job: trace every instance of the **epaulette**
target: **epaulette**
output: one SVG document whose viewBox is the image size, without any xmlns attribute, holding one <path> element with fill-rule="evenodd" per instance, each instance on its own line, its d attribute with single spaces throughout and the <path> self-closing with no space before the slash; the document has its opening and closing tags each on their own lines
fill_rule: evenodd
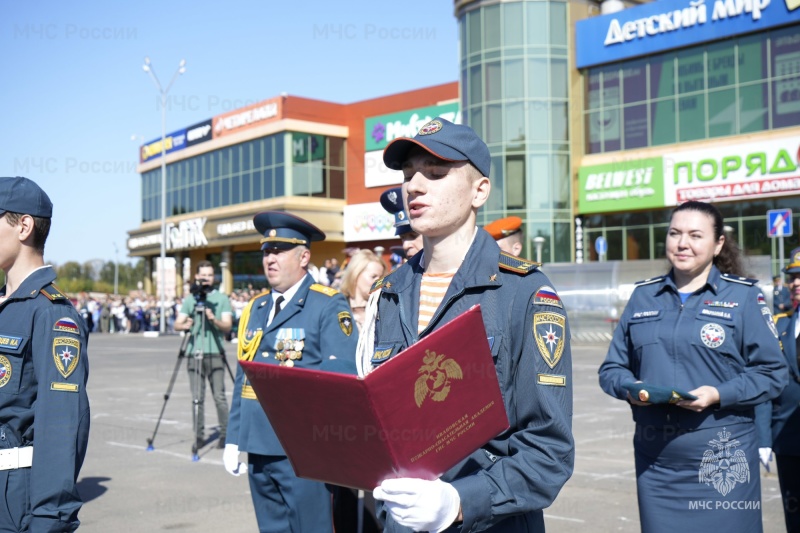
<svg viewBox="0 0 800 533">
<path fill-rule="evenodd" d="M 537 269 L 541 264 L 503 252 L 501 251 L 498 266 L 502 269 L 525 275 Z"/>
<path fill-rule="evenodd" d="M 61 301 L 67 299 L 59 289 L 54 285 L 56 284 L 51 283 L 40 290 L 40 293 L 47 297 L 51 301 Z"/>
<path fill-rule="evenodd" d="M 660 277 L 651 278 L 633 283 L 635 287 L 642 286 L 646 285 L 663 281 L 666 277 L 667 276 L 658 276 Z"/>
<path fill-rule="evenodd" d="M 322 293 L 330 297 L 331 297 L 339 293 L 339 290 L 324 285 L 315 283 L 310 286 L 310 290 Z"/>
<path fill-rule="evenodd" d="M 780 318 L 788 318 L 792 316 L 794 312 L 794 309 L 791 310 L 773 315 L 773 319 L 776 324 Z"/>
<path fill-rule="evenodd" d="M 374 282 L 370 290 L 370 294 L 382 288 L 385 277 L 380 278 Z"/>
<path fill-rule="evenodd" d="M 758 284 L 758 280 L 739 276 L 735 276 L 730 274 L 721 274 L 721 278 L 727 281 L 738 283 L 751 286 Z"/>
</svg>

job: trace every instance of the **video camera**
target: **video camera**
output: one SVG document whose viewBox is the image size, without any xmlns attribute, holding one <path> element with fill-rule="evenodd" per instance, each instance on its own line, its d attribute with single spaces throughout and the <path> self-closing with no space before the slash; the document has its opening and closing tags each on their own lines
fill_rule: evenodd
<svg viewBox="0 0 800 533">
<path fill-rule="evenodd" d="M 195 299 L 197 306 L 201 308 L 205 305 L 207 294 L 213 291 L 213 285 L 209 284 L 205 284 L 197 280 L 195 280 L 190 286 L 189 290 L 192 295 Z"/>
</svg>

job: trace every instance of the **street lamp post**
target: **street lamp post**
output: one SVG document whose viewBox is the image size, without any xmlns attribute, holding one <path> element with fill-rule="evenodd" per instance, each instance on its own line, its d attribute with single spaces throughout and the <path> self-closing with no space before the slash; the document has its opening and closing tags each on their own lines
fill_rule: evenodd
<svg viewBox="0 0 800 533">
<path fill-rule="evenodd" d="M 153 68 L 150 62 L 149 57 L 145 57 L 143 70 L 149 74 L 161 96 L 161 111 L 162 125 L 161 148 L 161 240 L 159 274 L 160 292 L 160 326 L 159 330 L 161 334 L 165 334 L 165 305 L 166 301 L 165 290 L 165 267 L 166 245 L 166 164 L 165 160 L 166 114 L 166 101 L 169 90 L 179 75 L 183 74 L 186 70 L 186 62 L 183 58 L 179 63 L 179 67 L 173 76 L 166 89 L 163 89 Z"/>
<path fill-rule="evenodd" d="M 546 240 L 543 236 L 538 236 L 533 238 L 534 243 L 536 248 L 536 262 L 541 264 L 542 260 L 542 251 L 543 245 Z"/>
<path fill-rule="evenodd" d="M 113 244 L 115 251 L 115 265 L 114 288 L 114 295 L 116 296 L 118 293 L 118 248 L 115 242 Z"/>
</svg>

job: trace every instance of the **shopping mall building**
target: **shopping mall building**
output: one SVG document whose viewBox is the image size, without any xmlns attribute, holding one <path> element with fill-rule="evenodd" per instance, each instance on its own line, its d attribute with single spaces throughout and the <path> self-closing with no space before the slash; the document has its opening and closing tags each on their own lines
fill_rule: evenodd
<svg viewBox="0 0 800 533">
<path fill-rule="evenodd" d="M 523 218 L 526 240 L 524 255 L 535 258 L 531 239 L 544 236 L 543 262 L 598 261 L 598 248 L 608 260 L 662 259 L 669 209 L 688 198 L 712 201 L 722 210 L 730 233 L 748 254 L 777 256 L 777 239 L 768 237 L 767 211 L 787 207 L 800 214 L 800 0 L 664 0 L 628 7 L 615 0 L 607 0 L 602 7 L 593 2 L 455 0 L 455 13 L 459 28 L 459 81 L 350 104 L 340 104 L 289 96 L 271 98 L 169 134 L 166 139 L 167 255 L 186 268 L 166 270 L 167 287 L 180 287 L 191 263 L 207 258 L 220 266 L 225 289 L 264 284 L 257 234 L 251 225 L 254 212 L 271 209 L 286 210 L 309 220 L 326 232 L 327 241 L 313 245 L 312 260 L 319 264 L 326 257 L 343 257 L 345 247 L 388 248 L 395 244 L 390 216 L 378 204 L 379 193 L 403 180 L 400 174 L 383 167 L 380 151 L 394 137 L 411 135 L 430 118 L 439 115 L 471 125 L 487 143 L 492 155 L 492 196 L 480 213 L 480 224 L 511 214 Z M 154 276 L 161 243 L 161 138 L 141 147 L 142 224 L 129 232 L 129 254 L 153 259 L 146 264 Z M 787 246 L 798 242 L 796 229 Z"/>
</svg>

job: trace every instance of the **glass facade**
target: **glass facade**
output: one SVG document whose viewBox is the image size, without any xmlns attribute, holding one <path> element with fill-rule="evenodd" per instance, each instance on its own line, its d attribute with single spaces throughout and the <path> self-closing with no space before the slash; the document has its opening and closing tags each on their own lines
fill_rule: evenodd
<svg viewBox="0 0 800 533">
<path fill-rule="evenodd" d="M 282 196 L 310 196 L 343 199 L 345 195 L 345 139 L 291 132 L 277 134 L 227 147 L 169 164 L 166 168 L 167 216 L 171 216 Z M 142 173 L 142 223 L 161 218 L 161 167 Z"/>
<path fill-rule="evenodd" d="M 583 217 L 583 232 L 584 238 L 583 249 L 587 252 L 587 260 L 592 261 L 598 260 L 594 245 L 596 239 L 601 235 L 608 240 L 607 260 L 665 259 L 665 242 L 669 218 L 672 208 L 647 212 L 631 213 L 622 213 L 611 215 L 589 215 Z M 795 229 L 800 221 L 800 198 L 796 197 L 779 198 L 753 200 L 737 203 L 718 203 L 714 204 L 722 213 L 726 225 L 732 229 L 730 234 L 739 245 L 745 256 L 768 255 L 778 259 L 778 239 L 767 236 L 766 214 L 768 210 L 792 208 L 793 217 L 792 224 Z M 773 259 L 773 272 L 779 272 L 779 260 Z M 794 246 L 785 243 L 785 255 Z"/>
<path fill-rule="evenodd" d="M 516 215 L 522 218 L 527 239 L 523 256 L 536 257 L 530 240 L 539 235 L 546 239 L 542 252 L 542 261 L 571 261 L 571 190 L 568 115 L 568 34 L 567 3 L 563 1 L 528 1 L 495 3 L 479 2 L 469 3 L 458 15 L 460 42 L 461 103 L 463 122 L 472 127 L 486 142 L 492 155 L 491 181 L 493 189 L 488 202 L 481 210 L 478 223 L 483 224 L 501 217 Z"/>
<path fill-rule="evenodd" d="M 586 153 L 599 153 L 705 139 L 776 129 L 800 124 L 800 26 L 784 28 L 589 69 L 585 77 L 586 83 L 585 119 Z"/>
</svg>

